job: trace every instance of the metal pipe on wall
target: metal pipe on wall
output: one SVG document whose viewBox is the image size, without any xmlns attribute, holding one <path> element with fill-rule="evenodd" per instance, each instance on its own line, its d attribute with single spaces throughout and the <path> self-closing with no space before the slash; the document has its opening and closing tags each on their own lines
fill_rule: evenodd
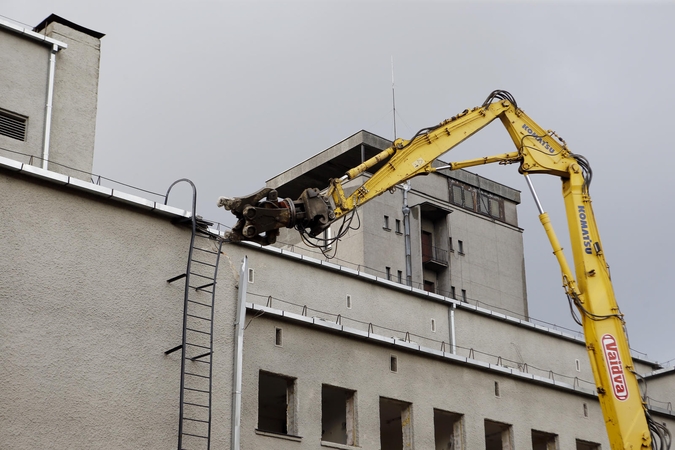
<svg viewBox="0 0 675 450">
<path fill-rule="evenodd" d="M 45 125 L 44 140 L 42 160 L 42 169 L 48 169 L 48 164 L 50 145 L 51 124 L 52 118 L 52 110 L 54 86 L 55 74 L 56 53 L 59 51 L 59 45 L 53 44 L 50 54 L 49 64 L 48 83 L 47 99 L 45 115 Z"/>
<path fill-rule="evenodd" d="M 449 311 L 450 321 L 450 338 L 451 344 L 452 354 L 456 354 L 456 347 L 455 324 L 455 320 L 454 314 L 456 307 L 455 303 L 452 303 L 451 307 Z"/>
<path fill-rule="evenodd" d="M 406 283 L 408 286 L 412 286 L 412 271 L 411 252 L 411 248 L 410 211 L 408 204 L 408 192 L 411 188 L 409 180 L 403 184 L 403 206 L 402 210 L 404 217 L 404 229 L 405 251 L 406 279 Z"/>
<path fill-rule="evenodd" d="M 247 265 L 247 256 L 242 259 L 242 263 L 239 280 L 237 313 L 235 323 L 234 350 L 233 373 L 233 387 L 231 437 L 231 450 L 240 450 L 241 424 L 241 408 L 243 360 L 243 348 L 244 328 L 246 309 L 247 274 L 248 270 Z"/>
</svg>

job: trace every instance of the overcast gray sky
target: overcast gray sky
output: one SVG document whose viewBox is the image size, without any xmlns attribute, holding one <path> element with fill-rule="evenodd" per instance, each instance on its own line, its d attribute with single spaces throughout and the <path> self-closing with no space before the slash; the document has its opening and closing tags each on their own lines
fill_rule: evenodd
<svg viewBox="0 0 675 450">
<path fill-rule="evenodd" d="M 95 173 L 161 193 L 177 178 L 188 177 L 197 184 L 199 196 L 198 214 L 231 224 L 226 212 L 215 207 L 216 197 L 245 195 L 261 187 L 266 180 L 362 129 L 392 139 L 391 62 L 394 57 L 399 137 L 411 137 L 415 131 L 482 103 L 491 90 L 506 89 L 514 95 L 521 107 L 545 129 L 553 129 L 566 139 L 570 149 L 589 158 L 595 173 L 591 193 L 619 303 L 626 316 L 632 347 L 661 362 L 675 358 L 673 324 L 675 305 L 672 298 L 673 210 L 669 209 L 675 156 L 672 140 L 675 65 L 673 57 L 675 8 L 674 2 L 524 2 L 246 1 L 169 1 L 3 0 L 1 14 L 34 27 L 52 12 L 88 28 L 103 32 L 95 164 Z M 533 317 L 577 329 L 570 318 L 557 267 L 525 183 L 514 166 L 481 167 L 473 171 L 523 191 L 519 216 L 524 235 L 530 313 Z M 511 151 L 512 143 L 498 122 L 441 159 L 451 161 Z M 532 178 L 561 238 L 567 233 L 559 180 L 541 176 Z M 188 207 L 178 196 L 174 206 Z"/>
</svg>

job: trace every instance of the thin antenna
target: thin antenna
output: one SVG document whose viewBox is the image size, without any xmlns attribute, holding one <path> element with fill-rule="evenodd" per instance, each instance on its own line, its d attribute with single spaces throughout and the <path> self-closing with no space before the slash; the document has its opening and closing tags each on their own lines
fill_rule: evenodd
<svg viewBox="0 0 675 450">
<path fill-rule="evenodd" d="M 393 127 L 394 141 L 397 137 L 396 122 L 396 115 L 395 96 L 394 73 L 394 65 L 393 54 L 391 57 L 391 71 L 392 89 L 392 93 L 393 115 Z"/>
</svg>

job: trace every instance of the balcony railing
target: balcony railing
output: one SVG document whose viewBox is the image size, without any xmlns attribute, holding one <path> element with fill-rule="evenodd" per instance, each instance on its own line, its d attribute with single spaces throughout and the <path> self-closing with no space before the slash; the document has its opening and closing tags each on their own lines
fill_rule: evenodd
<svg viewBox="0 0 675 450">
<path fill-rule="evenodd" d="M 422 261 L 425 266 L 431 269 L 443 269 L 448 267 L 448 251 L 444 249 L 436 247 L 423 247 L 422 252 Z"/>
</svg>

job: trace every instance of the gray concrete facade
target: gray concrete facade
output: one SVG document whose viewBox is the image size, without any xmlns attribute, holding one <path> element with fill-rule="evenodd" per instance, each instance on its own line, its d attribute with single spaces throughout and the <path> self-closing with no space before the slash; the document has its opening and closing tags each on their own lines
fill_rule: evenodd
<svg viewBox="0 0 675 450">
<path fill-rule="evenodd" d="M 47 117 L 51 115 L 48 136 L 48 158 L 54 171 L 89 181 L 93 162 L 98 89 L 101 33 L 78 26 L 53 14 L 32 31 L 5 20 L 0 21 L 0 113 L 25 123 L 25 136 L 22 140 L 0 132 L 0 156 L 8 157 L 42 167 L 46 140 Z M 49 109 L 50 61 L 53 52 L 55 60 L 53 76 L 53 99 Z"/>
<path fill-rule="evenodd" d="M 233 429 L 241 428 L 241 449 L 415 449 L 419 450 L 533 449 L 533 434 L 550 440 L 552 449 L 610 448 L 581 331 L 550 328 L 528 317 L 521 230 L 516 220 L 519 192 L 466 172 L 440 173 L 413 180 L 407 203 L 411 207 L 412 283 L 398 280 L 398 270 L 405 270 L 404 235 L 395 222 L 402 219 L 403 191 L 399 188 L 370 202 L 359 214 L 361 226 L 344 237 L 333 260 L 302 245 L 290 230 L 283 234 L 280 247 L 223 243 L 216 282 L 212 365 L 211 449 L 230 449 Z M 0 189 L 4 194 L 0 219 L 0 386 L 0 449 L 166 449 L 178 446 L 180 353 L 164 353 L 182 342 L 184 281 L 167 282 L 186 271 L 191 229 L 177 223 L 191 216 L 186 211 L 84 181 L 53 166 L 48 170 L 37 168 L 20 155 L 6 151 L 0 157 Z M 27 108 L 29 138 L 14 150 L 39 155 L 31 127 L 40 125 L 37 104 L 43 102 L 41 61 L 50 52 L 14 30 L 1 30 L 0 61 L 8 63 L 8 84 L 25 93 L 13 93 L 0 108 Z M 291 193 L 310 178 L 323 178 L 322 164 L 347 166 L 389 144 L 364 130 L 268 183 Z M 647 403 L 654 418 L 675 430 L 675 371 L 636 355 L 635 368 L 649 384 Z M 234 392 L 236 305 L 242 296 L 246 301 L 241 392 Z M 54 123 L 64 129 L 54 143 L 79 142 L 74 154 L 62 157 L 81 161 L 88 137 L 68 128 L 92 127 L 89 117 Z M 59 100 L 67 116 L 93 108 L 93 83 L 86 84 L 87 99 Z M 83 30 L 64 20 L 46 25 L 47 33 L 66 41 Z M 22 51 L 35 66 L 34 78 L 14 77 Z M 83 61 L 98 59 L 97 37 L 86 33 Z M 471 193 L 471 199 L 485 199 L 486 211 L 453 196 L 453 185 Z M 447 251 L 447 260 L 428 260 L 423 234 L 430 234 L 432 247 Z M 240 423 L 232 412 L 233 396 L 243 399 Z M 213 250 L 219 231 L 199 248 Z M 98 64 L 92 63 L 85 71 L 90 82 Z M 188 371 L 198 362 L 186 361 Z"/>
<path fill-rule="evenodd" d="M 531 429 L 557 435 L 559 448 L 574 448 L 576 438 L 608 446 L 583 341 L 578 334 L 553 330 L 523 320 L 287 250 L 227 244 L 223 248 L 216 300 L 212 448 L 228 449 L 231 426 L 232 333 L 238 289 L 246 288 L 248 307 L 244 344 L 242 432 L 243 448 L 380 448 L 380 400 L 385 399 L 409 405 L 412 449 L 434 448 L 434 410 L 458 415 L 459 448 L 483 448 L 486 420 L 510 426 L 513 448 L 531 448 Z M 6 249 L 0 261 L 0 341 L 3 345 L 0 379 L 6 388 L 0 398 L 0 422 L 5 432 L 0 437 L 1 448 L 172 448 L 177 438 L 179 356 L 162 354 L 181 340 L 182 287 L 165 281 L 185 268 L 190 232 L 170 222 L 188 213 L 35 169 L 3 159 L 0 163 L 0 184 L 8 199 L 0 215 L 0 234 Z M 294 382 L 294 435 L 259 430 L 259 380 L 261 372 L 282 376 Z M 322 441 L 321 415 L 323 385 L 354 392 L 355 446 Z M 655 376 L 655 401 L 668 401 L 673 376 Z M 251 280 L 239 280 L 238 272 L 244 255 L 252 272 Z M 674 427 L 674 414 L 656 406 L 652 413 Z M 638 360 L 638 369 L 645 374 L 660 370 L 654 362 Z M 391 370 L 391 356 L 397 357 L 397 372 Z M 276 344 L 277 329 L 284 333 L 281 345 Z"/>
<path fill-rule="evenodd" d="M 403 186 L 398 186 L 359 208 L 351 229 L 336 246 L 337 250 L 327 252 L 342 264 L 379 276 L 410 285 L 524 318 L 528 317 L 522 230 L 518 227 L 517 208 L 521 192 L 463 170 L 456 171 L 440 170 L 436 173 L 412 179 L 408 199 L 410 213 L 411 259 L 412 263 L 411 280 L 407 281 L 403 208 Z M 267 186 L 278 189 L 282 196 L 299 195 L 301 187 L 326 188 L 329 179 L 344 175 L 339 170 L 358 165 L 363 159 L 387 148 L 392 143 L 365 131 L 361 131 L 267 182 Z M 300 236 L 293 230 L 283 230 L 276 245 L 323 259 L 321 251 L 301 245 Z M 366 173 L 344 184 L 346 193 L 350 193 L 365 182 L 370 175 Z M 338 221 L 331 228 L 332 235 L 336 237 L 343 222 Z M 490 212 L 491 201 L 496 215 Z"/>
</svg>

